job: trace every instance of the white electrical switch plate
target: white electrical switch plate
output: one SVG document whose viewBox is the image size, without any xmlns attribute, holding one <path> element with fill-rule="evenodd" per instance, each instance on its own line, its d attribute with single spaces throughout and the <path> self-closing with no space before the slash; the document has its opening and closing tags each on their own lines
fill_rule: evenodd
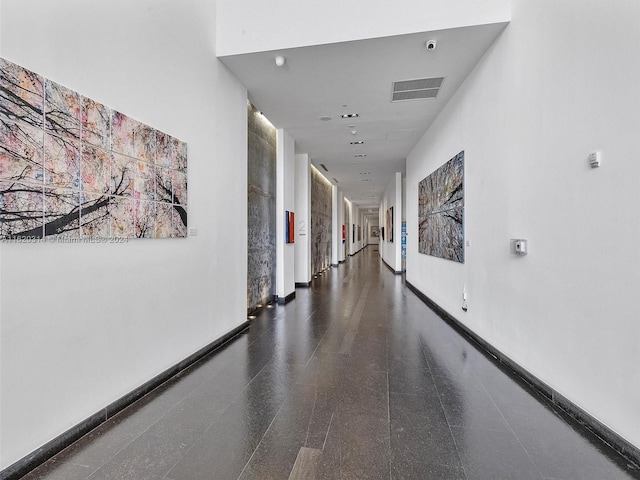
<svg viewBox="0 0 640 480">
<path fill-rule="evenodd" d="M 592 168 L 596 168 L 601 166 L 601 152 L 599 151 L 595 151 L 591 153 L 590 153 L 588 158 L 589 160 L 590 165 Z"/>
</svg>

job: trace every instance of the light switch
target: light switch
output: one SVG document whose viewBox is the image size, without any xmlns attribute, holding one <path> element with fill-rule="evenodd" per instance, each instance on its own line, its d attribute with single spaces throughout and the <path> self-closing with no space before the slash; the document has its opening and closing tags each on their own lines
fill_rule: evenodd
<svg viewBox="0 0 640 480">
<path fill-rule="evenodd" d="M 601 166 L 601 152 L 599 151 L 595 151 L 591 153 L 590 153 L 588 158 L 590 165 L 592 168 L 596 168 Z"/>
</svg>

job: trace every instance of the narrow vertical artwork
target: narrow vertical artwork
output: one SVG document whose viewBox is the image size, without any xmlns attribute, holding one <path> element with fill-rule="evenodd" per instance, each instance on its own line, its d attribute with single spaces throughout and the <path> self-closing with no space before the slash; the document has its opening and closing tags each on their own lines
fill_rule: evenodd
<svg viewBox="0 0 640 480">
<path fill-rule="evenodd" d="M 52 236 L 63 238 L 90 238 L 94 237 L 143 238 L 185 237 L 187 221 L 187 147 L 185 143 L 13 63 L 0 58 L 0 238 L 16 238 Z"/>
<path fill-rule="evenodd" d="M 289 232 L 289 243 L 295 243 L 295 216 L 294 212 L 289 212 L 289 228 L 288 226 Z"/>
<path fill-rule="evenodd" d="M 286 244 L 290 243 L 290 213 L 289 211 L 285 211 L 284 219 L 285 221 L 284 229 L 285 227 L 285 232 L 284 236 Z"/>
<path fill-rule="evenodd" d="M 418 186 L 418 245 L 420 253 L 458 262 L 464 263 L 464 151 L 462 151 L 421 181 Z"/>
<path fill-rule="evenodd" d="M 390 207 L 386 212 L 386 224 L 388 240 L 389 242 L 393 242 L 394 240 L 393 234 L 394 228 L 394 207 Z"/>
</svg>

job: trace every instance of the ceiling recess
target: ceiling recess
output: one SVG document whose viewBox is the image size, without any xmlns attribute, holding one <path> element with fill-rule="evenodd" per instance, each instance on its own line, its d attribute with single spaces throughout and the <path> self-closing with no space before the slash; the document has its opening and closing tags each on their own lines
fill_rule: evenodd
<svg viewBox="0 0 640 480">
<path fill-rule="evenodd" d="M 434 78 L 426 78 L 393 82 L 392 102 L 426 99 L 431 98 L 436 98 L 445 77 L 436 77 Z"/>
</svg>

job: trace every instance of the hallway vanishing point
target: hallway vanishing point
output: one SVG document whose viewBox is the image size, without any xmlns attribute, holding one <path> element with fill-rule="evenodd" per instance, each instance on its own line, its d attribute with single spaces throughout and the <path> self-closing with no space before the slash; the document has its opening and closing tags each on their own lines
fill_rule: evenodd
<svg viewBox="0 0 640 480">
<path fill-rule="evenodd" d="M 380 261 L 376 247 L 370 246 L 338 268 L 332 268 L 314 280 L 310 289 L 297 289 L 294 302 L 262 311 L 243 333 L 119 414 L 23 478 L 55 480 L 206 480 L 368 479 L 473 480 L 612 480 L 640 478 L 636 467 L 542 397 L 525 388 L 509 372 L 505 372 L 435 314 L 404 286 L 403 278 L 392 273 Z"/>
</svg>

